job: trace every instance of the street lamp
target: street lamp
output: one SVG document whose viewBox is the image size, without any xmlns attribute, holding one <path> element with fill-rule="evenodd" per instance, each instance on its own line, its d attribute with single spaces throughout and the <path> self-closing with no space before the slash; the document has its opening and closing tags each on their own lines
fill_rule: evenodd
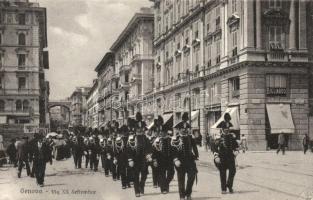
<svg viewBox="0 0 313 200">
<path fill-rule="evenodd" d="M 190 84 L 191 80 L 192 70 L 191 72 L 188 68 L 186 71 L 186 73 L 179 73 L 179 75 L 186 75 L 188 79 L 188 92 L 189 100 L 188 105 L 189 103 L 188 107 L 189 105 L 189 123 L 191 128 L 191 82 Z"/>
</svg>

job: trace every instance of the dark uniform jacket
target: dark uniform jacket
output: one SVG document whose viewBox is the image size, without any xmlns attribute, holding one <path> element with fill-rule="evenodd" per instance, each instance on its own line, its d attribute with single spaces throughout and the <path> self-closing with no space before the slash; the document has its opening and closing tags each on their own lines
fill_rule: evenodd
<svg viewBox="0 0 313 200">
<path fill-rule="evenodd" d="M 222 134 L 220 138 L 215 141 L 212 149 L 215 156 L 216 158 L 217 156 L 220 158 L 221 162 L 233 161 L 235 157 L 234 152 L 235 151 L 237 150 L 238 146 L 238 144 L 234 135 L 230 133 L 228 134 Z"/>
<path fill-rule="evenodd" d="M 165 165 L 172 164 L 173 160 L 173 149 L 171 145 L 171 138 L 167 137 L 163 137 L 165 138 L 160 138 L 160 149 L 157 149 L 153 148 L 153 158 L 156 159 L 159 165 Z"/>
<path fill-rule="evenodd" d="M 195 142 L 191 135 L 187 135 L 189 136 L 180 136 L 179 141 L 180 139 L 182 143 L 181 148 L 173 148 L 173 157 L 174 159 L 177 158 L 183 163 L 188 164 L 188 162 L 193 161 L 195 161 L 199 156 L 198 150 Z"/>
<path fill-rule="evenodd" d="M 128 148 L 128 159 L 132 159 L 135 163 L 146 163 L 146 157 L 147 155 L 152 153 L 152 146 L 150 140 L 144 135 L 136 135 L 135 138 L 137 146 L 133 149 L 132 148 Z"/>
</svg>

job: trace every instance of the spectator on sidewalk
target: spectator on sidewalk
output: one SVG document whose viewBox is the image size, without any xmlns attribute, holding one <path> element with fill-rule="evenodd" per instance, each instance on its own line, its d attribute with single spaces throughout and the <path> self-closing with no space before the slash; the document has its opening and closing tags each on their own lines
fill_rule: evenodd
<svg viewBox="0 0 313 200">
<path fill-rule="evenodd" d="M 46 163 L 49 162 L 52 164 L 51 150 L 49 146 L 46 142 L 43 141 L 43 136 L 40 134 L 36 134 L 35 137 L 35 142 L 32 143 L 32 156 L 34 168 L 35 175 L 37 183 L 40 187 L 43 187 L 44 185 L 44 179 L 46 167 Z"/>
<path fill-rule="evenodd" d="M 277 155 L 281 149 L 282 151 L 283 156 L 285 153 L 285 149 L 286 139 L 284 133 L 280 133 L 278 136 L 278 144 Z"/>
<path fill-rule="evenodd" d="M 242 133 L 240 140 L 241 150 L 242 148 L 243 153 L 246 153 L 244 152 L 248 150 L 247 143 L 247 139 L 245 135 L 243 134 Z"/>
<path fill-rule="evenodd" d="M 30 159 L 31 150 L 29 145 L 28 138 L 27 136 L 22 137 L 23 141 L 18 143 L 17 146 L 17 150 L 18 168 L 18 178 L 22 177 L 21 176 L 21 173 L 24 165 L 26 165 L 26 169 L 28 177 L 31 174 L 30 165 L 29 163 Z"/>
<path fill-rule="evenodd" d="M 305 135 L 303 139 L 303 147 L 304 153 L 305 155 L 309 147 L 310 139 L 308 135 L 309 134 L 305 134 Z"/>
<path fill-rule="evenodd" d="M 17 168 L 17 161 L 16 157 L 17 155 L 17 150 L 15 146 L 15 144 L 16 140 L 14 139 L 12 139 L 11 142 L 12 143 L 8 146 L 6 151 L 8 156 L 9 156 L 10 164 L 13 164 L 15 168 L 16 166 Z"/>
</svg>

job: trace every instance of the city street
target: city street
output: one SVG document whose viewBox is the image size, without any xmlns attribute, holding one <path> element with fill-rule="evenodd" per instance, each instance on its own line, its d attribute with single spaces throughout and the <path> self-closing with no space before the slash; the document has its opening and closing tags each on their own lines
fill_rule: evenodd
<svg viewBox="0 0 313 200">
<path fill-rule="evenodd" d="M 193 199 L 197 200 L 214 199 L 227 199 L 254 200 L 262 199 L 273 200 L 312 199 L 313 189 L 313 154 L 309 152 L 306 156 L 301 152 L 287 152 L 285 156 L 278 155 L 274 152 L 249 152 L 245 154 L 239 154 L 237 161 L 238 161 L 237 174 L 235 180 L 235 193 L 222 195 L 220 191 L 219 178 L 218 172 L 212 162 L 212 156 L 204 151 L 200 150 L 201 159 L 198 163 L 198 183 L 194 187 Z M 153 188 L 150 174 L 147 180 L 145 195 L 139 198 L 135 198 L 133 188 L 122 191 L 120 181 L 113 182 L 111 177 L 105 177 L 103 172 L 92 172 L 88 169 L 74 169 L 72 159 L 64 161 L 54 161 L 52 166 L 48 164 L 46 174 L 45 187 L 41 188 L 36 186 L 35 179 L 26 176 L 26 171 L 22 171 L 22 178 L 18 179 L 16 173 L 16 169 L 10 168 L 1 168 L 0 174 L 1 200 L 36 199 L 93 199 L 97 200 L 102 199 L 122 200 L 131 199 L 157 199 L 161 198 L 174 199 L 178 199 L 178 191 L 176 178 L 171 184 L 170 193 L 165 195 L 159 193 L 159 189 Z M 87 194 L 78 194 L 77 190 L 87 191 Z M 39 194 L 41 191 L 44 195 Z"/>
</svg>

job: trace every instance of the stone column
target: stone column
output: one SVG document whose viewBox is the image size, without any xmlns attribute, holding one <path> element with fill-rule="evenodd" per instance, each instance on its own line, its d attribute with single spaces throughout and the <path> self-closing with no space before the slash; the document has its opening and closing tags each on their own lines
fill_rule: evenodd
<svg viewBox="0 0 313 200">
<path fill-rule="evenodd" d="M 262 15 L 261 4 L 261 0 L 256 0 L 256 48 L 258 49 L 262 49 Z"/>
<path fill-rule="evenodd" d="M 307 1 L 303 0 L 299 0 L 299 49 L 302 50 L 306 50 L 307 48 L 307 42 L 306 22 L 306 5 Z"/>
<path fill-rule="evenodd" d="M 295 0 L 291 0 L 290 5 L 290 18 L 291 22 L 290 23 L 289 40 L 289 49 L 296 49 L 296 28 L 295 21 L 296 23 L 295 8 Z"/>
</svg>

